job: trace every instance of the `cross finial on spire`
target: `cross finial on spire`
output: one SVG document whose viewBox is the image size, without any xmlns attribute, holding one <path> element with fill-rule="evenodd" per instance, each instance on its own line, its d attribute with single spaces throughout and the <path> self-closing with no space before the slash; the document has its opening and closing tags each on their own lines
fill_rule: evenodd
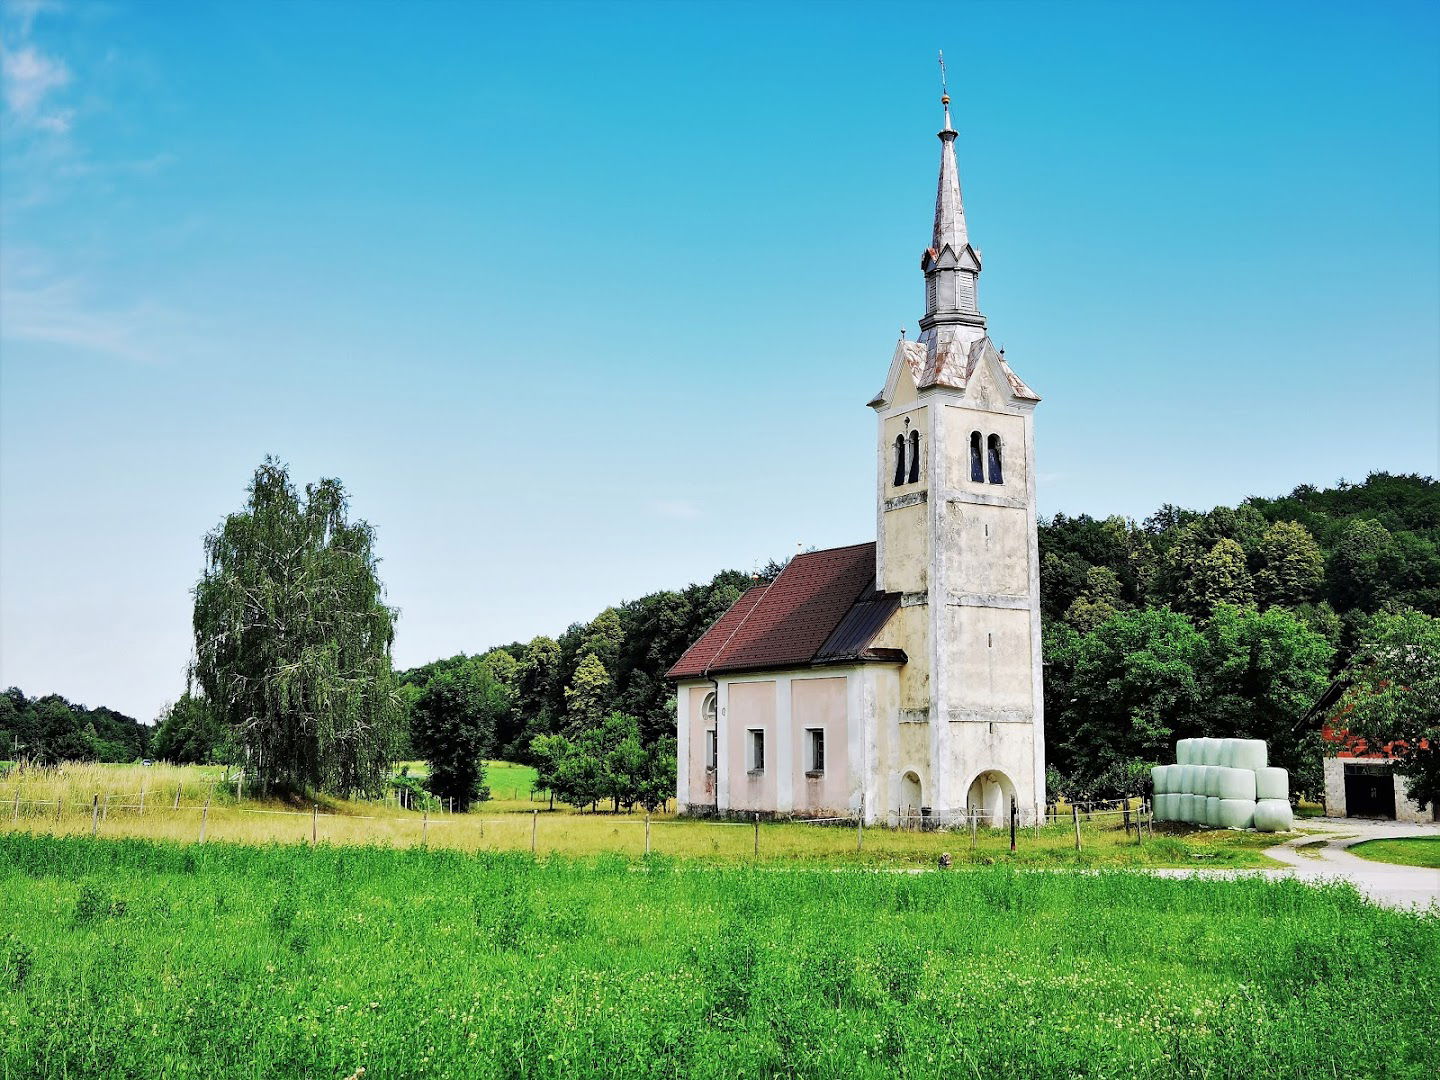
<svg viewBox="0 0 1440 1080">
<path fill-rule="evenodd" d="M 944 109 L 944 131 L 953 131 L 949 112 L 950 98 L 948 94 L 948 85 L 947 76 L 943 54 L 943 49 L 938 52 L 938 59 L 942 92 L 941 102 Z"/>
</svg>

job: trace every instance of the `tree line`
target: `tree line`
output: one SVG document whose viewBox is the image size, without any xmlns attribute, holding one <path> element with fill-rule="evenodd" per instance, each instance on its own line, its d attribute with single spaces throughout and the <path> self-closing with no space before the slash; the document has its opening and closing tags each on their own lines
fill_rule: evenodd
<svg viewBox="0 0 1440 1080">
<path fill-rule="evenodd" d="M 53 697 L 31 702 L 16 690 L 0 702 L 0 744 L 25 745 L 34 757 L 132 760 L 147 753 L 175 761 L 234 760 L 264 784 L 374 795 L 388 782 L 393 761 L 419 756 L 429 760 L 432 792 L 464 804 L 484 794 L 483 760 L 501 757 L 534 764 L 556 797 L 580 807 L 654 805 L 673 789 L 675 711 L 665 671 L 753 582 L 773 579 L 784 565 L 773 561 L 755 574 L 726 569 L 708 582 L 627 600 L 561 632 L 394 672 L 390 660 L 396 613 L 384 603 L 369 524 L 350 520 L 343 486 L 331 479 L 296 489 L 283 465 L 268 459 L 254 474 L 246 506 L 206 537 L 206 569 L 195 590 L 193 687 L 164 711 L 154 732 L 110 710 L 85 710 Z M 1360 484 L 1298 488 L 1289 495 L 1201 512 L 1166 506 L 1146 520 L 1057 515 L 1039 528 L 1049 788 L 1076 798 L 1133 791 L 1149 764 L 1167 758 L 1176 739 L 1201 733 L 1265 738 L 1300 790 L 1318 792 L 1322 747 L 1308 710 L 1337 676 L 1347 676 L 1346 717 L 1377 740 L 1388 730 L 1440 749 L 1436 713 L 1393 687 L 1425 684 L 1440 610 L 1440 482 L 1376 472 Z"/>
<path fill-rule="evenodd" d="M 63 761 L 92 761 L 125 762 L 143 759 L 151 752 L 152 728 L 134 718 L 103 706 L 91 709 L 55 694 L 31 698 L 18 688 L 12 687 L 0 694 L 0 759 L 30 761 L 40 764 L 56 764 Z"/>
</svg>

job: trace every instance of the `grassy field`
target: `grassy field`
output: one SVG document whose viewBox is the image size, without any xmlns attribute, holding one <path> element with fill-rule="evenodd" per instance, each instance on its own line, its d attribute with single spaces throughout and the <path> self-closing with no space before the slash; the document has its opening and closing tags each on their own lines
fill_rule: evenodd
<svg viewBox="0 0 1440 1080">
<path fill-rule="evenodd" d="M 1086 875 L 1018 872 L 1006 867 L 918 874 L 767 868 L 700 869 L 667 858 L 534 861 L 527 856 L 365 848 L 199 845 L 0 834 L 0 1077 L 272 1077 L 391 1078 L 763 1077 L 1432 1077 L 1440 1073 L 1433 1006 L 1440 997 L 1440 917 L 1377 909 L 1346 886 L 1312 887 L 1291 882 L 1168 880 L 1121 872 Z M 1374 945 L 1355 963 L 1355 941 Z"/>
<path fill-rule="evenodd" d="M 206 840 L 254 843 L 324 843 L 402 847 L 416 845 L 464 851 L 530 851 L 533 836 L 536 854 L 643 856 L 647 850 L 645 815 L 580 813 L 529 800 L 533 771 L 515 765 L 495 769 L 514 783 L 497 791 L 521 796 L 487 802 L 467 815 L 424 815 L 388 804 L 325 799 L 312 803 L 237 797 L 223 769 L 90 765 L 8 776 L 0 785 L 0 830 L 198 842 L 203 822 Z M 980 830 L 973 851 L 969 834 L 867 829 L 859 852 L 854 826 L 831 827 L 767 821 L 759 827 L 759 860 L 842 865 L 933 866 L 944 851 L 958 864 L 1006 863 L 1021 866 L 1205 866 L 1252 867 L 1276 865 L 1262 852 L 1276 837 L 1174 825 L 1161 826 L 1141 844 L 1115 817 L 1100 817 L 1082 824 L 1082 852 L 1076 852 L 1071 824 L 1020 830 L 1013 855 L 1005 830 Z M 756 831 L 751 824 L 684 819 L 655 814 L 648 828 L 650 852 L 722 864 L 756 859 Z"/>
<path fill-rule="evenodd" d="M 1440 838 L 1426 837 L 1409 837 L 1367 841 L 1350 847 L 1346 850 L 1360 857 L 1379 862 L 1440 869 Z"/>
</svg>

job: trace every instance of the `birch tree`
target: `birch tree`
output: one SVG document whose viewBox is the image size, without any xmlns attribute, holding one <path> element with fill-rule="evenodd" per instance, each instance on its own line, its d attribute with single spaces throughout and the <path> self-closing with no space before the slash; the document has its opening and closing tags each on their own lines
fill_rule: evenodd
<svg viewBox="0 0 1440 1080">
<path fill-rule="evenodd" d="M 205 538 L 205 570 L 194 590 L 195 673 L 206 697 L 231 732 L 247 766 L 265 783 L 345 794 L 379 794 L 400 738 L 403 713 L 390 666 L 396 612 L 385 604 L 373 549 L 374 531 L 364 520 L 349 521 L 346 493 L 338 479 L 323 479 L 298 494 L 284 465 L 268 457 L 253 475 L 246 508 L 228 517 Z"/>
</svg>

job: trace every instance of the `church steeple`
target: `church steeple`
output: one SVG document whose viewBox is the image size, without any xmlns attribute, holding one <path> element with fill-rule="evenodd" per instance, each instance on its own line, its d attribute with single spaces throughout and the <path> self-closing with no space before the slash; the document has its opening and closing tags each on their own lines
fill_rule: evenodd
<svg viewBox="0 0 1440 1080">
<path fill-rule="evenodd" d="M 944 111 L 944 126 L 938 134 L 942 147 L 931 245 L 921 257 L 926 284 L 926 309 L 920 323 L 923 332 L 937 326 L 957 324 L 984 328 L 985 321 L 978 308 L 977 287 L 981 265 L 980 254 L 969 242 L 954 146 L 958 134 L 951 123 L 949 94 L 944 93 L 941 100 Z"/>
</svg>

